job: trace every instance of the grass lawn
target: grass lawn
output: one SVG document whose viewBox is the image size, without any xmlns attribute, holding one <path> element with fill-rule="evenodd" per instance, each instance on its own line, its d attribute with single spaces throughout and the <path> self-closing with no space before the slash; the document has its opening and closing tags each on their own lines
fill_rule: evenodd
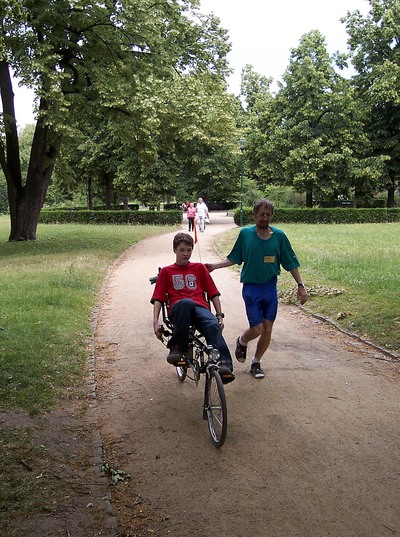
<svg viewBox="0 0 400 537">
<path fill-rule="evenodd" d="M 400 352 L 400 223 L 339 225 L 317 225 L 283 224 L 272 224 L 284 230 L 289 238 L 301 264 L 300 270 L 310 296 L 306 306 L 314 312 L 329 318 L 347 330 L 357 334 L 385 348 L 396 352 Z M 290 274 L 283 271 L 279 281 L 280 296 L 286 300 L 294 300 L 296 287 Z M 238 228 L 226 234 L 219 236 L 216 246 L 221 255 L 227 255 L 238 233 Z"/>
<path fill-rule="evenodd" d="M 20 408 L 32 414 L 53 404 L 59 396 L 77 387 L 83 376 L 83 368 L 87 355 L 87 341 L 91 332 L 89 320 L 99 290 L 109 267 L 132 244 L 152 235 L 165 232 L 166 228 L 148 226 L 86 225 L 39 225 L 36 241 L 7 243 L 9 228 L 8 219 L 3 215 L 0 219 L 0 275 L 1 279 L 0 298 L 0 398 L 0 408 Z"/>
</svg>

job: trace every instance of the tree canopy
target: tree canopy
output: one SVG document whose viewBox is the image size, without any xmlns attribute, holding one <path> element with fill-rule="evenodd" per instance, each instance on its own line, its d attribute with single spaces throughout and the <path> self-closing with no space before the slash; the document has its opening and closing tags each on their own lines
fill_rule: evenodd
<svg viewBox="0 0 400 537">
<path fill-rule="evenodd" d="M 75 137 L 77 128 L 83 131 L 82 118 L 92 122 L 95 116 L 101 115 L 111 129 L 119 129 L 114 122 L 115 117 L 123 117 L 130 126 L 129 139 L 135 138 L 138 147 L 148 155 L 150 142 L 148 134 L 160 120 L 156 104 L 151 98 L 143 99 L 143 86 L 154 99 L 162 82 L 163 89 L 178 76 L 200 77 L 204 74 L 221 84 L 228 71 L 226 57 L 229 47 L 227 35 L 214 16 L 202 16 L 198 10 L 198 0 L 165 0 L 155 3 L 145 0 L 106 1 L 99 4 L 87 1 L 45 0 L 5 0 L 1 3 L 2 27 L 0 46 L 0 86 L 3 109 L 4 134 L 0 146 L 0 161 L 7 183 L 11 220 L 10 240 L 35 239 L 38 219 L 63 140 L 68 136 Z M 26 178 L 22 177 L 10 70 L 26 85 L 33 88 L 36 94 L 38 115 Z"/>
</svg>

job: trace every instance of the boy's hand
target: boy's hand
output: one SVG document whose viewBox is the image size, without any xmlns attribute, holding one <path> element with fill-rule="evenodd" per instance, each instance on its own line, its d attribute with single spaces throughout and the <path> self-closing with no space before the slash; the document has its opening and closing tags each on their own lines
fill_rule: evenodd
<svg viewBox="0 0 400 537">
<path fill-rule="evenodd" d="M 162 341 L 162 335 L 164 327 L 161 325 L 160 325 L 158 321 L 154 321 L 153 326 L 154 333 L 157 338 L 158 339 Z"/>
</svg>

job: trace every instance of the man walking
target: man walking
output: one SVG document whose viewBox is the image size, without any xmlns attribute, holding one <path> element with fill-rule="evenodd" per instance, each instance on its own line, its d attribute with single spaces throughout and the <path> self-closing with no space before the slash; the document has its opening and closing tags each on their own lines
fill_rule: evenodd
<svg viewBox="0 0 400 537">
<path fill-rule="evenodd" d="M 226 260 L 212 264 L 206 264 L 207 269 L 211 272 L 216 269 L 243 263 L 240 280 L 243 284 L 242 295 L 244 300 L 249 327 L 242 335 L 237 338 L 235 354 L 238 361 L 244 363 L 246 359 L 248 342 L 258 338 L 256 349 L 252 362 L 250 373 L 257 379 L 262 379 L 265 375 L 261 365 L 261 360 L 270 345 L 273 324 L 277 315 L 278 301 L 277 280 L 280 273 L 281 266 L 291 273 L 298 286 L 298 297 L 301 304 L 305 303 L 308 297 L 299 272 L 299 262 L 292 248 L 289 240 L 283 231 L 270 225 L 273 217 L 274 208 L 273 203 L 266 199 L 261 199 L 254 204 L 253 211 L 254 225 L 242 228 L 234 245 Z"/>
<path fill-rule="evenodd" d="M 207 206 L 201 197 L 199 197 L 196 206 L 196 212 L 198 220 L 200 232 L 204 232 L 205 226 L 205 221 L 207 217 L 208 219 L 208 208 Z"/>
</svg>

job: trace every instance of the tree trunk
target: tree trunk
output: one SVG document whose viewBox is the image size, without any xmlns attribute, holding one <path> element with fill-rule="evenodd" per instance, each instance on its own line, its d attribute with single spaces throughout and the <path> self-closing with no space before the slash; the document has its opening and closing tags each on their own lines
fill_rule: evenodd
<svg viewBox="0 0 400 537">
<path fill-rule="evenodd" d="M 87 180 L 87 206 L 88 210 L 93 210 L 93 181 L 91 177 L 90 176 Z"/>
<path fill-rule="evenodd" d="M 31 152 L 25 187 L 24 185 L 20 190 L 11 188 L 12 192 L 11 198 L 9 195 L 10 204 L 11 228 L 9 239 L 10 241 L 31 240 L 36 240 L 36 233 L 39 220 L 40 214 L 51 179 L 58 152 L 59 144 L 48 143 L 48 139 L 52 137 L 51 133 L 52 129 L 43 125 L 39 118 L 35 131 Z"/>
<path fill-rule="evenodd" d="M 308 208 L 312 208 L 313 206 L 313 194 L 312 190 L 307 190 L 306 195 L 306 207 Z"/>
<path fill-rule="evenodd" d="M 394 208 L 395 206 L 395 185 L 394 181 L 393 181 L 391 186 L 388 188 L 387 195 L 387 208 Z"/>
<path fill-rule="evenodd" d="M 0 87 L 5 130 L 5 139 L 6 151 L 0 144 L 0 164 L 6 178 L 7 186 L 11 225 L 9 241 L 35 240 L 40 213 L 50 183 L 60 144 L 60 139 L 55 133 L 53 127 L 45 125 L 40 115 L 36 125 L 31 151 L 29 165 L 25 184 L 23 185 L 20 162 L 19 144 L 14 107 L 14 97 L 9 67 L 6 61 L 0 61 Z M 41 99 L 39 110 L 43 111 L 48 108 L 46 100 Z"/>
<path fill-rule="evenodd" d="M 112 197 L 113 181 L 112 177 L 110 173 L 105 173 L 104 177 L 105 179 L 105 206 L 108 211 L 112 208 Z"/>
</svg>

